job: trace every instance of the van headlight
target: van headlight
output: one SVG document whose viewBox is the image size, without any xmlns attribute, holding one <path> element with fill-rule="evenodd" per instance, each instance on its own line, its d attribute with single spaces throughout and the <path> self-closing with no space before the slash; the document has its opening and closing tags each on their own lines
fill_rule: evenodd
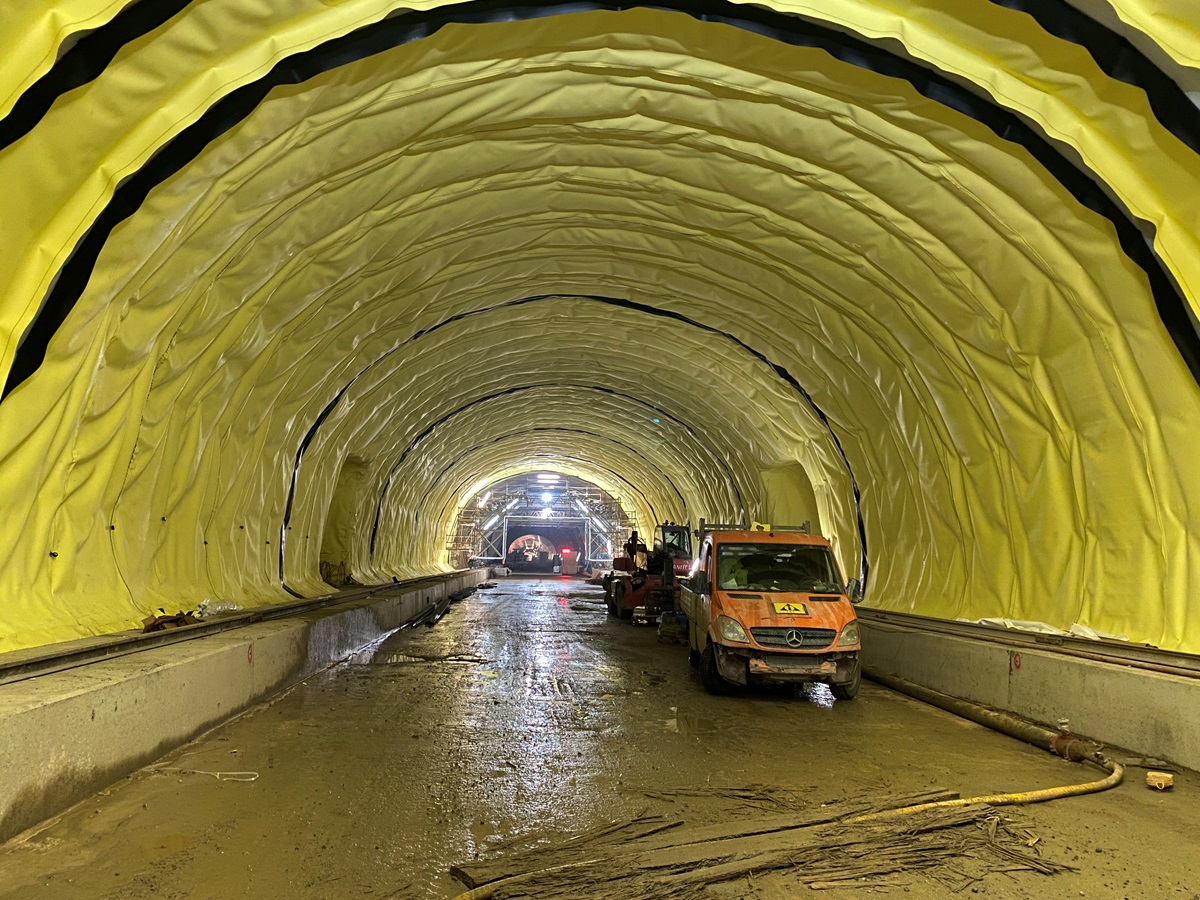
<svg viewBox="0 0 1200 900">
<path fill-rule="evenodd" d="M 836 646 L 846 646 L 856 644 L 860 642 L 860 632 L 858 620 L 854 620 L 844 628 Z"/>
<path fill-rule="evenodd" d="M 741 624 L 731 617 L 720 615 L 717 621 L 719 633 L 725 641 L 744 643 L 748 643 L 749 640 L 745 630 Z"/>
</svg>

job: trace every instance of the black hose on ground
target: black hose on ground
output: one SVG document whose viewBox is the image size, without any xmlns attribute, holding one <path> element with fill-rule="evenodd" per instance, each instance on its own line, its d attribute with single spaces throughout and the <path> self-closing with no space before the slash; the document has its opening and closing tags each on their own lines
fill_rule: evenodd
<svg viewBox="0 0 1200 900">
<path fill-rule="evenodd" d="M 1058 753 L 1053 744 L 1063 733 L 1024 720 L 1010 714 L 987 708 L 965 700 L 945 694 L 870 667 L 863 666 L 863 676 L 884 686 L 952 713 L 1049 751 Z"/>
<path fill-rule="evenodd" d="M 945 694 L 869 667 L 863 667 L 863 675 L 880 684 L 1007 735 L 1027 742 L 1071 761 L 1092 763 L 1108 772 L 1108 776 L 1098 781 L 1039 790 L 992 795 L 926 804 L 857 817 L 848 821 L 869 821 L 897 816 L 936 807 L 960 806 L 984 803 L 992 806 L 1029 804 L 1107 790 L 1120 784 L 1123 778 L 1123 767 L 1105 757 L 1098 745 L 1065 732 L 1026 721 L 1011 714 L 986 708 L 971 702 Z"/>
<path fill-rule="evenodd" d="M 1120 784 L 1123 778 L 1123 766 L 1105 758 L 1098 746 L 1066 733 L 1028 722 L 1010 714 L 988 709 L 967 701 L 944 694 L 864 666 L 863 675 L 878 683 L 1010 736 L 1020 739 L 1070 760 L 1091 762 L 1110 773 L 1104 778 L 1093 782 L 1037 790 L 988 795 L 925 803 L 856 816 L 843 820 L 848 824 L 874 823 L 936 809 L 984 805 L 995 806 L 1024 805 L 1107 790 Z M 497 887 L 507 887 L 544 873 L 588 865 L 591 861 L 565 864 L 540 871 L 517 874 L 461 893 L 453 900 L 492 900 Z"/>
</svg>

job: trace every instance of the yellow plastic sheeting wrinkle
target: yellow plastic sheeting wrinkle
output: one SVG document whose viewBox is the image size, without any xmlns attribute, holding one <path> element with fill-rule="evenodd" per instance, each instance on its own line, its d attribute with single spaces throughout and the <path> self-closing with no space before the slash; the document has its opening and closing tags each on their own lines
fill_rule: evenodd
<svg viewBox="0 0 1200 900">
<path fill-rule="evenodd" d="M 1085 48 L 1045 33 L 1027 15 L 990 2 L 965 4 L 959 0 L 847 0 L 837 3 L 784 1 L 778 7 L 815 19 L 831 21 L 871 39 L 900 41 L 912 56 L 957 79 L 966 80 L 1007 108 L 1031 120 L 1050 138 L 1076 153 L 1133 214 L 1152 225 L 1154 246 L 1180 284 L 1193 315 L 1200 318 L 1200 220 L 1191 199 L 1200 188 L 1200 173 L 1194 152 L 1157 123 L 1142 89 L 1105 76 Z M 1179 22 L 1181 34 L 1200 35 L 1200 16 L 1191 15 Z"/>
<path fill-rule="evenodd" d="M 378 0 L 350 0 L 332 5 L 320 0 L 289 0 L 285 3 L 208 0 L 188 7 L 160 31 L 124 52 L 97 80 L 73 93 L 73 102 L 60 102 L 9 159 L 0 154 L 0 177 L 23 216 L 0 221 L 0 239 L 15 251 L 0 260 L 0 295 L 11 299 L 0 307 L 0 369 L 7 370 L 15 348 L 57 272 L 117 184 L 220 97 L 264 74 L 274 62 L 385 16 L 388 11 L 437 8 L 438 3 L 391 4 Z M 1141 90 L 1106 77 L 1082 48 L 1044 33 L 1030 17 L 984 0 L 928 0 L 919 4 L 889 0 L 844 0 L 840 3 L 780 1 L 773 8 L 831 24 L 874 40 L 899 40 L 911 55 L 992 95 L 999 103 L 1040 124 L 1050 137 L 1077 151 L 1100 179 L 1136 214 L 1155 226 L 1154 244 L 1181 283 L 1194 312 L 1199 310 L 1195 211 L 1189 201 L 1200 189 L 1191 152 L 1157 123 Z M 670 30 L 684 35 L 698 24 L 677 14 Z M 622 14 L 627 22 L 648 13 L 633 9 Z M 1180 28 L 1195 32 L 1195 23 L 1185 19 Z M 81 134 L 78 122 L 90 123 Z"/>
<path fill-rule="evenodd" d="M 1069 4 L 1132 44 L 1157 67 L 1186 90 L 1193 91 L 1200 87 L 1200 30 L 1197 26 L 1194 6 L 1190 0 L 1068 0 Z"/>
<path fill-rule="evenodd" d="M 189 5 L 155 32 L 128 45 L 98 77 L 57 102 L 28 137 L 0 156 L 0 182 L 7 188 L 6 202 L 22 216 L 0 218 L 0 239 L 6 247 L 23 249 L 0 258 L 0 295 L 11 301 L 0 305 L 0 370 L 7 372 L 16 346 L 63 263 L 122 181 L 142 167 L 158 150 L 228 93 L 265 75 L 279 61 L 377 21 L 398 9 L 423 9 L 437 4 L 352 0 L 332 6 L 319 0 L 207 0 Z M 97 2 L 83 0 L 51 4 L 30 24 L 72 22 Z M 115 14 L 124 3 L 103 7 L 106 14 Z M 28 85 L 17 79 L 14 91 Z M 90 20 L 99 25 L 99 11 Z"/>
<path fill-rule="evenodd" d="M 347 458 L 362 466 L 350 515 L 333 518 L 359 580 L 381 580 L 437 570 L 462 495 L 479 480 L 548 466 L 599 483 L 643 517 L 770 520 L 772 511 L 810 506 L 852 576 L 861 552 L 849 473 L 827 427 L 786 375 L 808 391 L 840 441 L 859 486 L 872 568 L 870 603 L 932 615 L 1077 621 L 1185 650 L 1200 644 L 1186 620 L 1200 549 L 1186 527 L 1200 477 L 1187 462 L 1200 394 L 1160 324 L 1143 275 L 1121 254 L 1110 224 L 1081 207 L 1019 148 L 898 82 L 736 29 L 638 9 L 486 26 L 447 26 L 430 37 L 280 90 L 158 189 L 109 239 L 86 290 L 33 377 L 0 405 L 0 470 L 25 490 L 3 497 L 0 650 L 125 626 L 154 606 L 228 597 L 249 605 L 287 598 L 278 567 L 293 592 L 322 593 L 318 565 L 332 498 Z M 140 52 L 132 47 L 112 71 L 54 113 L 115 101 Z M 2 185 L 69 131 L 62 121 L 0 161 Z M 88 216 L 53 206 L 62 195 L 46 188 L 37 204 L 45 235 L 84 227 Z M 301 442 L 328 412 L 299 463 L 288 531 L 283 525 Z M 1149 605 L 1130 583 L 1161 585 L 1162 601 Z M 195 98 L 162 107 L 178 123 L 190 116 Z M 147 83 L 147 99 L 170 85 L 165 72 Z M 4 314 L 41 295 L 16 291 Z M 171 28 L 186 43 L 191 12 Z M 119 121 L 105 140 L 126 141 Z"/>
<path fill-rule="evenodd" d="M 1180 64 L 1195 69 L 1200 67 L 1200 30 L 1196 8 L 1192 0 L 1109 0 L 1111 7 L 1123 21 L 1132 25 L 1152 40 Z"/>
<path fill-rule="evenodd" d="M 56 2 L 22 2 L 11 0 L 0 5 L 0 118 L 8 114 L 23 92 L 50 69 L 65 46 L 84 34 L 106 23 L 123 8 L 136 0 L 60 0 Z"/>
<path fill-rule="evenodd" d="M 516 431 L 535 449 L 548 444 L 586 447 L 604 468 L 581 476 L 606 488 L 643 521 L 687 518 L 688 505 L 734 517 L 762 502 L 753 484 L 755 470 L 734 441 L 735 435 L 698 420 L 697 413 L 709 412 L 715 421 L 728 421 L 737 396 L 719 389 L 694 406 L 683 387 L 699 374 L 687 350 L 705 346 L 683 331 L 671 347 L 648 359 L 648 347 L 636 339 L 636 330 L 655 328 L 647 316 L 633 314 L 624 326 L 593 302 L 562 299 L 555 314 L 533 304 L 505 317 L 495 313 L 439 336 L 444 345 L 421 349 L 419 364 L 426 383 L 444 385 L 436 397 L 409 397 L 412 374 L 403 370 L 387 376 L 361 400 L 374 410 L 412 409 L 404 431 L 425 434 L 424 419 L 441 423 L 418 443 L 407 434 L 370 436 L 369 428 L 387 428 L 387 422 L 368 421 L 349 410 L 328 432 L 331 446 L 374 446 L 386 438 L 392 445 L 375 459 L 381 462 L 380 484 L 393 467 L 377 552 L 382 560 L 405 559 L 405 548 L 438 541 L 458 513 L 457 505 L 438 504 L 436 515 L 423 514 L 420 526 L 432 529 L 428 534 L 410 535 L 408 516 L 447 479 L 459 453 L 492 460 L 496 452 L 492 443 Z M 639 395 L 651 396 L 668 411 L 656 414 Z M 664 384 L 658 368 L 673 366 L 672 384 Z M 485 384 L 488 399 L 465 408 Z M 503 454 L 486 466 L 476 461 L 484 473 L 504 462 Z M 367 561 L 355 559 L 355 569 L 370 575 Z M 673 420 L 682 412 L 696 434 Z M 575 465 L 583 466 L 589 454 L 577 449 Z M 509 381 L 537 386 L 504 389 Z M 360 527 L 372 527 L 374 507 Z M 464 411 L 448 417 L 441 411 L 447 408 Z M 602 343 L 582 336 L 606 335 Z M 469 471 L 460 478 L 469 484 L 474 478 Z M 488 335 L 482 347 L 474 333 Z M 343 437 L 342 428 L 357 430 Z M 377 575 L 395 574 L 382 568 Z"/>
</svg>

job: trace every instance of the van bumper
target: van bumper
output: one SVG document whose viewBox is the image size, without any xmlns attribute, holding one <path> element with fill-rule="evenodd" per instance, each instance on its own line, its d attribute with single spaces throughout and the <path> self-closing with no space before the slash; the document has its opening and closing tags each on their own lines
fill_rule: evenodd
<svg viewBox="0 0 1200 900">
<path fill-rule="evenodd" d="M 832 652 L 815 654 L 795 653 L 771 653 L 745 648 L 730 647 L 715 643 L 714 649 L 719 672 L 726 680 L 737 684 L 825 682 L 835 684 L 844 684 L 853 681 L 859 666 L 859 651 Z"/>
</svg>

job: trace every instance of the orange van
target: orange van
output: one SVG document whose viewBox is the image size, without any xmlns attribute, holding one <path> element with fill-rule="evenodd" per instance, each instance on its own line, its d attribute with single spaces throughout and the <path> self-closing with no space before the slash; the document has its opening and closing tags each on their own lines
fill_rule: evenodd
<svg viewBox="0 0 1200 900">
<path fill-rule="evenodd" d="M 688 619 L 690 659 L 699 666 L 703 686 L 713 694 L 732 684 L 799 682 L 828 682 L 836 699 L 849 700 L 857 695 L 861 678 L 859 625 L 852 602 L 860 599 L 858 581 L 845 584 L 827 539 L 808 533 L 808 526 L 747 530 L 743 526 L 707 525 L 701 520 L 699 553 L 690 576 L 682 585 L 680 603 Z"/>
</svg>

